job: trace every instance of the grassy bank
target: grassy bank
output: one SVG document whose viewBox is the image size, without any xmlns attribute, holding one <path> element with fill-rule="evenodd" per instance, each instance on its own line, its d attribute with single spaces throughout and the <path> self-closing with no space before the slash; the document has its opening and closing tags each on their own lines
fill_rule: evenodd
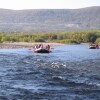
<svg viewBox="0 0 100 100">
<path fill-rule="evenodd" d="M 8 42 L 45 42 L 43 43 L 48 42 L 62 43 L 69 44 L 73 44 L 71 43 L 77 44 L 81 43 L 94 42 L 100 43 L 100 30 L 87 30 L 85 31 L 79 31 L 69 32 L 65 32 L 49 33 L 36 33 L 38 34 L 34 33 L 33 34 L 31 33 L 32 34 L 26 33 L 8 33 L 10 34 L 6 33 L 0 33 L 0 41 L 1 43 Z"/>
</svg>

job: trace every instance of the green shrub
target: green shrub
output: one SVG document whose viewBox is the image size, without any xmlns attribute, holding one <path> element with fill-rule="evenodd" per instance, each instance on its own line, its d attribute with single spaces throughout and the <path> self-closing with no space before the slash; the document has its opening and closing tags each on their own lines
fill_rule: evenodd
<svg viewBox="0 0 100 100">
<path fill-rule="evenodd" d="M 45 40 L 41 38 L 37 38 L 33 41 L 36 42 L 45 42 Z"/>
<path fill-rule="evenodd" d="M 100 44 L 100 38 L 97 38 L 96 40 L 97 41 L 95 42 Z"/>
<path fill-rule="evenodd" d="M 72 39 L 63 39 L 65 40 L 61 40 L 57 41 L 60 43 L 69 44 L 78 44 L 78 42 L 76 40 Z"/>
<path fill-rule="evenodd" d="M 88 42 L 90 42 L 94 43 L 95 42 L 97 38 L 97 34 L 95 33 L 89 33 L 88 36 Z"/>
</svg>

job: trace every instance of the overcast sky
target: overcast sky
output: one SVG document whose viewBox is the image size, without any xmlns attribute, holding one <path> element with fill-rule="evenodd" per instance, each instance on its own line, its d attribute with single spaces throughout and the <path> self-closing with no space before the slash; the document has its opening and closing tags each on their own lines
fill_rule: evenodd
<svg viewBox="0 0 100 100">
<path fill-rule="evenodd" d="M 94 6 L 100 6 L 100 0 L 0 0 L 0 8 L 13 9 L 19 10 L 20 9 L 74 9 L 87 7 Z"/>
</svg>

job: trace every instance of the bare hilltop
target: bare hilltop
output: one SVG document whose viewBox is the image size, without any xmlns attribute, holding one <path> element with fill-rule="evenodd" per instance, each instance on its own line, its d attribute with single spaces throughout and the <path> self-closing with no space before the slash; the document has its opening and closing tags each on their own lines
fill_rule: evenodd
<svg viewBox="0 0 100 100">
<path fill-rule="evenodd" d="M 21 10 L 14 10 L 4 9 L 0 9 L 0 32 L 23 32 L 21 31 L 30 32 L 52 32 L 61 31 L 72 30 L 89 29 L 96 29 L 100 28 L 100 6 L 95 6 L 97 7 L 90 7 L 78 9 L 39 9 Z"/>
</svg>

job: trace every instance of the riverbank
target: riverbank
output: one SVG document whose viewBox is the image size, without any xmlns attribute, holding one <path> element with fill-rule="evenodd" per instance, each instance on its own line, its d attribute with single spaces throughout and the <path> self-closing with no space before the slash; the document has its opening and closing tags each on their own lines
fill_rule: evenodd
<svg viewBox="0 0 100 100">
<path fill-rule="evenodd" d="M 65 44 L 57 43 L 49 43 L 35 42 L 31 43 L 25 42 L 15 42 L 11 43 L 0 43 L 0 49 L 8 49 L 21 48 L 32 48 L 37 44 L 43 44 L 45 46 L 49 44 L 51 47 L 64 45 Z"/>
</svg>

